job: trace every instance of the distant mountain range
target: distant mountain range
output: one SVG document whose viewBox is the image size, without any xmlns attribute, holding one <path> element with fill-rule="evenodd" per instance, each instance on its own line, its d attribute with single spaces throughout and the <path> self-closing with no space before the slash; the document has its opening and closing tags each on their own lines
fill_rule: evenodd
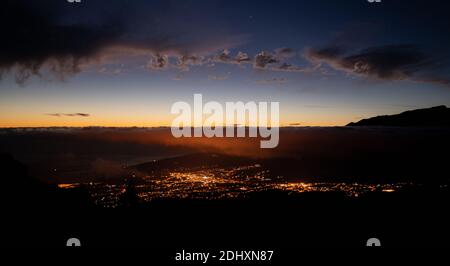
<svg viewBox="0 0 450 266">
<path fill-rule="evenodd" d="M 374 117 L 362 120 L 358 122 L 348 124 L 347 126 L 382 126 L 405 127 L 413 127 L 442 126 L 446 127 L 450 126 L 450 109 L 445 106 L 437 106 L 430 108 L 413 110 L 394 115 L 386 115 Z"/>
</svg>

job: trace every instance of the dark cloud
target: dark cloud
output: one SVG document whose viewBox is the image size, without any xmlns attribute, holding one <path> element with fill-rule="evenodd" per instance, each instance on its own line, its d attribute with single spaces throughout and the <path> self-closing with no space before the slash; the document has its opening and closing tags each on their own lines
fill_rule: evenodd
<svg viewBox="0 0 450 266">
<path fill-rule="evenodd" d="M 153 55 L 152 54 L 151 59 L 148 64 L 148 68 L 155 70 L 160 70 L 165 69 L 168 67 L 169 61 L 169 57 L 166 55 L 162 55 L 158 53 L 158 54 Z"/>
<path fill-rule="evenodd" d="M 59 5 L 52 7 L 48 6 L 49 10 L 45 12 L 41 8 L 35 7 L 36 3 L 21 0 L 13 1 L 2 2 L 0 13 L 0 27 L 2 34 L 2 40 L 0 44 L 0 68 L 2 72 L 11 70 L 15 68 L 15 76 L 18 83 L 22 83 L 32 75 L 38 75 L 44 64 L 48 64 L 50 70 L 61 74 L 79 72 L 79 63 L 95 54 L 104 46 L 120 35 L 120 26 L 113 23 L 107 25 L 91 25 L 60 23 L 56 22 L 57 12 L 52 12 L 53 8 L 58 9 Z"/>
<path fill-rule="evenodd" d="M 323 48 L 319 49 L 316 49 L 312 48 L 307 50 L 306 55 L 307 58 L 313 61 L 329 60 L 332 59 L 338 58 L 343 55 L 346 51 L 342 48 L 337 46 L 332 46 Z"/>
<path fill-rule="evenodd" d="M 262 51 L 255 56 L 254 61 L 254 68 L 259 69 L 265 69 L 269 66 L 274 64 L 279 63 L 279 60 L 274 54 L 267 51 Z"/>
<path fill-rule="evenodd" d="M 230 51 L 226 49 L 216 55 L 204 60 L 209 63 L 208 66 L 214 66 L 216 63 L 233 64 L 239 65 L 244 64 L 253 64 L 253 68 L 263 70 L 279 71 L 288 72 L 305 72 L 306 69 L 297 66 L 286 62 L 287 59 L 295 55 L 295 53 L 292 49 L 288 48 L 280 48 L 272 52 L 266 51 L 262 51 L 253 56 L 241 51 L 233 55 Z"/>
<path fill-rule="evenodd" d="M 280 48 L 271 52 L 263 51 L 253 57 L 242 51 L 232 54 L 227 50 L 245 42 L 246 36 L 231 33 L 225 29 L 224 23 L 214 15 L 199 13 L 195 3 L 182 7 L 162 1 L 109 1 L 107 11 L 105 11 L 105 1 L 92 0 L 76 5 L 65 1 L 51 0 L 43 2 L 28 0 L 6 0 L 2 5 L 0 16 L 2 39 L 0 43 L 0 78 L 3 73 L 12 72 L 18 83 L 22 84 L 32 76 L 39 76 L 50 73 L 61 79 L 85 69 L 94 63 L 100 64 L 97 73 L 119 75 L 124 69 L 110 66 L 116 65 L 125 57 L 149 58 L 146 67 L 152 70 L 161 70 L 176 68 L 182 71 L 187 71 L 193 66 L 212 65 L 216 63 L 237 64 L 253 64 L 254 68 L 290 72 L 300 72 L 304 70 L 284 61 L 296 54 L 291 48 Z M 216 7 L 210 5 L 211 11 Z M 172 58 L 176 63 L 171 63 Z M 223 51 L 215 55 L 218 51 Z"/>
<path fill-rule="evenodd" d="M 177 62 L 176 67 L 183 71 L 188 71 L 190 68 L 190 66 L 199 66 L 204 64 L 205 63 L 205 59 L 204 56 L 200 56 L 193 54 L 189 55 L 183 55 L 179 56 Z"/>
<path fill-rule="evenodd" d="M 237 55 L 234 58 L 235 61 L 240 64 L 240 63 L 249 62 L 251 61 L 251 58 L 247 55 L 249 54 L 239 51 Z"/>
<path fill-rule="evenodd" d="M 49 116 L 60 117 L 64 117 L 62 116 L 69 117 L 88 117 L 91 115 L 87 113 L 48 113 L 50 114 L 45 114 Z"/>
<path fill-rule="evenodd" d="M 274 71 L 288 72 L 307 73 L 313 72 L 317 67 L 312 68 L 310 67 L 300 67 L 286 62 L 279 65 L 270 68 Z"/>
<path fill-rule="evenodd" d="M 213 61 L 224 63 L 228 63 L 233 58 L 230 55 L 230 51 L 226 49 L 213 58 Z"/>
<path fill-rule="evenodd" d="M 292 72 L 303 73 L 312 72 L 313 68 L 300 67 L 291 63 L 286 62 L 288 58 L 295 56 L 296 53 L 290 48 L 278 48 L 273 52 L 263 51 L 259 53 L 255 56 L 254 61 L 253 67 L 256 69 L 268 70 L 272 71 L 285 72 Z"/>
<path fill-rule="evenodd" d="M 170 3 L 170 1 L 103 1 L 94 0 L 84 1 L 80 4 L 71 4 L 63 0 L 34 1 L 30 0 L 5 0 L 0 10 L 0 29 L 2 33 L 2 40 L 0 44 L 0 75 L 9 72 L 14 74 L 18 83 L 23 83 L 33 75 L 40 76 L 44 69 L 62 78 L 68 74 L 77 73 L 85 66 L 113 57 L 136 55 L 152 56 L 148 66 L 153 69 L 167 68 L 169 56 L 182 56 L 179 67 L 185 68 L 198 62 L 192 59 L 193 54 L 203 55 L 244 43 L 245 36 L 231 33 L 226 27 L 221 19 L 207 14 L 201 14 L 197 7 L 201 3 L 181 7 Z M 214 4 L 210 9 L 214 11 Z"/>
<path fill-rule="evenodd" d="M 351 74 L 356 74 L 378 79 L 387 80 L 409 80 L 438 83 L 443 84 L 448 84 L 449 80 L 445 78 L 435 77 L 434 71 L 435 67 L 438 63 L 436 59 L 422 52 L 417 46 L 411 45 L 390 45 L 386 46 L 373 47 L 356 52 L 348 52 L 341 47 L 337 47 L 333 46 L 320 49 L 308 49 L 305 54 L 306 58 L 312 62 L 319 63 L 325 63 L 337 70 L 344 71 Z"/>
<path fill-rule="evenodd" d="M 275 50 L 276 55 L 280 58 L 290 58 L 296 55 L 296 53 L 293 49 L 284 47 L 286 48 L 279 48 Z"/>
<path fill-rule="evenodd" d="M 251 59 L 248 54 L 240 51 L 235 55 L 233 56 L 227 48 L 217 55 L 212 57 L 211 62 L 216 63 L 236 64 L 249 63 L 251 62 Z"/>
</svg>

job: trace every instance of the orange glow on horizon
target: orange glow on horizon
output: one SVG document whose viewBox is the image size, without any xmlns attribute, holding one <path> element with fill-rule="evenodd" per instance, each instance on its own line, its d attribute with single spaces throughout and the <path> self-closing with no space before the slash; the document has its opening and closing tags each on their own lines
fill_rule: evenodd
<svg viewBox="0 0 450 266">
<path fill-rule="evenodd" d="M 0 121 L 0 128 L 8 128 L 47 127 L 169 127 L 171 126 L 169 122 L 151 122 L 119 121 L 102 121 L 98 120 L 94 121 L 88 120 L 90 121 L 25 121 L 20 120 L 16 121 Z M 324 127 L 345 126 L 348 122 L 319 121 L 315 122 L 299 123 L 291 122 L 293 123 L 285 122 L 280 124 L 280 127 Z"/>
<path fill-rule="evenodd" d="M 3 128 L 26 127 L 87 127 L 91 126 L 114 127 L 170 127 L 172 123 L 172 117 L 171 116 L 152 118 L 144 116 L 132 116 L 128 117 L 124 115 L 118 117 L 114 116 L 108 116 L 98 117 L 94 115 L 87 117 L 55 117 L 42 115 L 26 117 L 25 115 L 10 115 L 0 114 L 0 127 Z M 353 120 L 342 117 L 332 117 L 328 118 L 322 117 L 302 117 L 298 120 L 288 119 L 280 119 L 280 127 L 299 126 L 301 127 L 306 126 L 344 126 Z"/>
</svg>

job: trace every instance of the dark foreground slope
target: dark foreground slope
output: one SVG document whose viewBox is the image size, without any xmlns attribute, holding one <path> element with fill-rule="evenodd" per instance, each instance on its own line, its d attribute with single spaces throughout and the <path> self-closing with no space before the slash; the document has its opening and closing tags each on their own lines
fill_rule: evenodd
<svg viewBox="0 0 450 266">
<path fill-rule="evenodd" d="M 448 227 L 450 220 L 446 212 L 449 199 L 449 191 L 432 185 L 423 187 L 419 190 L 405 191 L 401 193 L 372 193 L 360 198 L 350 199 L 339 193 L 313 193 L 297 194 L 268 191 L 254 194 L 246 199 L 234 200 L 168 200 L 154 201 L 148 204 L 132 203 L 116 209 L 104 209 L 92 206 L 89 202 L 89 198 L 80 190 L 69 195 L 55 188 L 32 184 L 34 180 L 26 174 L 26 169 L 19 163 L 7 156 L 2 156 L 2 168 L 7 170 L 6 174 L 15 179 L 14 183 L 9 182 L 8 187 L 2 184 L 3 200 L 3 209 L 2 246 L 30 246 L 30 238 L 41 247 L 64 247 L 66 240 L 71 237 L 80 238 L 84 247 L 126 247 L 183 248 L 263 248 L 268 249 L 310 247 L 363 247 L 367 238 L 376 237 L 381 238 L 385 246 L 412 247 L 449 245 L 450 231 Z"/>
</svg>

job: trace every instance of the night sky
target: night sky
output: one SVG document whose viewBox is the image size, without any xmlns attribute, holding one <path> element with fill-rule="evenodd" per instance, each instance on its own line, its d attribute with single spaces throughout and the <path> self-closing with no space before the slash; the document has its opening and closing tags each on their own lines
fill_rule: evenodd
<svg viewBox="0 0 450 266">
<path fill-rule="evenodd" d="M 439 105 L 450 105 L 450 2 L 443 1 L 382 0 L 382 3 L 369 3 L 365 0 L 264 1 L 258 0 L 225 1 L 207 0 L 122 1 L 110 0 L 106 1 L 84 0 L 80 3 L 69 3 L 64 0 L 18 1 L 6 0 L 0 7 L 0 127 L 46 126 L 168 126 L 171 122 L 170 106 L 177 101 L 192 102 L 194 93 L 202 93 L 205 101 L 280 101 L 281 125 L 324 126 L 339 126 L 368 117 Z"/>
</svg>

